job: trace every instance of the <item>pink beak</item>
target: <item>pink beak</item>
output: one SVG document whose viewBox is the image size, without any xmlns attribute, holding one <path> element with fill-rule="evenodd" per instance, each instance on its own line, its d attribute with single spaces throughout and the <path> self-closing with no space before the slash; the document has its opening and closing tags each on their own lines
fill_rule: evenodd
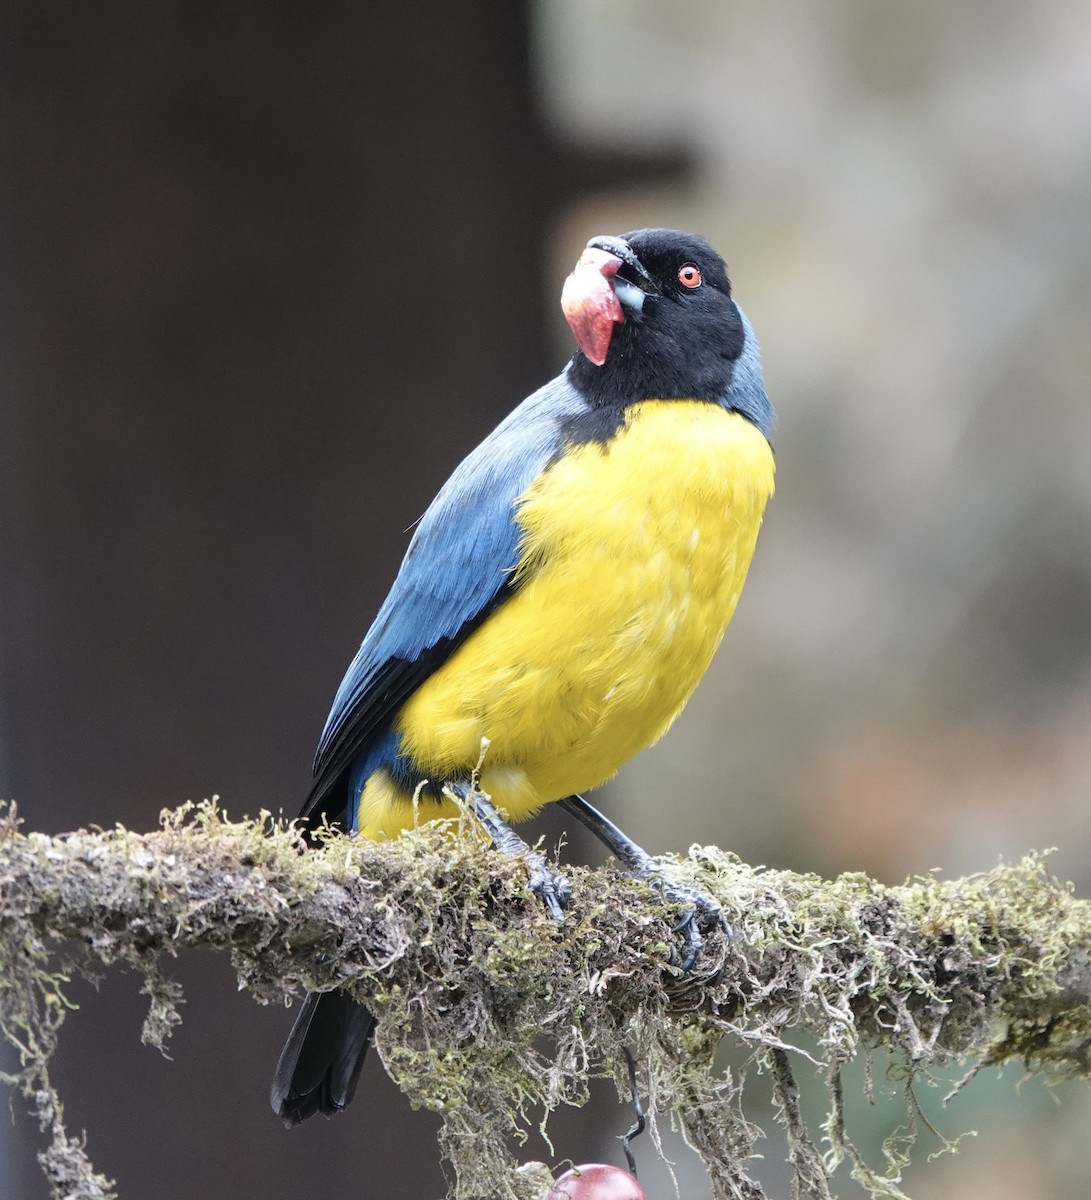
<svg viewBox="0 0 1091 1200">
<path fill-rule="evenodd" d="M 624 324 L 625 318 L 611 281 L 622 265 L 622 259 L 601 249 L 587 248 L 583 252 L 574 270 L 565 281 L 561 298 L 562 310 L 584 355 L 597 366 L 603 366 L 608 355 L 614 324 Z"/>
</svg>

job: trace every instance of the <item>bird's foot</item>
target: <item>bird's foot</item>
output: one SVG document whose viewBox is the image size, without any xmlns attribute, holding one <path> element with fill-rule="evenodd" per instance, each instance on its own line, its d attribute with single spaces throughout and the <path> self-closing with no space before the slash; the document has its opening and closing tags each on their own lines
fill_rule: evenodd
<svg viewBox="0 0 1091 1200">
<path fill-rule="evenodd" d="M 522 857 L 526 863 L 529 877 L 528 884 L 530 891 L 540 898 L 551 917 L 558 923 L 563 922 L 564 910 L 571 900 L 571 883 L 552 868 L 541 854 L 531 849 L 525 841 L 509 827 L 486 794 L 477 789 L 476 780 L 469 783 L 456 782 L 447 784 L 447 788 L 456 800 L 467 805 L 486 831 L 495 848 L 500 852 L 511 857 Z"/>
<path fill-rule="evenodd" d="M 526 851 L 526 857 L 529 875 L 528 885 L 531 892 L 539 898 L 554 921 L 561 923 L 564 918 L 564 910 L 570 905 L 572 889 L 569 880 L 551 867 L 541 855 L 534 851 Z"/>
<path fill-rule="evenodd" d="M 718 929 L 732 937 L 732 930 L 724 916 L 720 905 L 714 898 L 688 885 L 669 880 L 657 873 L 648 880 L 665 903 L 679 906 L 681 910 L 672 931 L 678 936 L 678 942 L 672 951 L 671 964 L 685 974 L 693 968 L 707 935 Z"/>
<path fill-rule="evenodd" d="M 625 869 L 637 878 L 648 881 L 665 903 L 679 906 L 681 912 L 674 931 L 680 935 L 680 944 L 672 953 L 671 963 L 686 974 L 693 968 L 706 935 L 719 927 L 730 936 L 732 931 L 723 917 L 719 904 L 712 898 L 692 887 L 669 880 L 663 875 L 658 862 L 580 795 L 574 794 L 559 801 L 560 807 L 580 821 L 616 856 Z"/>
</svg>

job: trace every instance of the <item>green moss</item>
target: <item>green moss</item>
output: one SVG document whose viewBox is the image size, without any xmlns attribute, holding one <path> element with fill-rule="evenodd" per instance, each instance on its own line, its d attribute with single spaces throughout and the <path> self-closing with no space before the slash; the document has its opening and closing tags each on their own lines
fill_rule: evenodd
<svg viewBox="0 0 1091 1200">
<path fill-rule="evenodd" d="M 759 1133 L 743 1112 L 754 1072 L 770 1077 L 801 1195 L 824 1198 L 840 1162 L 875 1196 L 896 1197 L 919 1121 L 911 1082 L 959 1055 L 987 1064 L 1018 1058 L 1030 1071 L 1087 1078 L 1091 1048 L 1091 909 L 1051 877 L 1040 855 L 963 880 L 918 879 L 890 889 L 856 873 L 833 880 L 752 868 L 713 847 L 697 847 L 667 869 L 718 898 L 736 936 L 710 935 L 694 970 L 683 978 L 668 965 L 676 913 L 619 871 L 572 869 L 573 907 L 559 928 L 527 892 L 524 866 L 493 853 L 472 826 L 427 824 L 390 843 L 363 843 L 332 833 L 306 854 L 296 832 L 269 819 L 232 821 L 213 803 L 168 813 L 155 834 L 84 830 L 60 839 L 20 834 L 11 813 L 0 821 L 0 1030 L 20 1052 L 20 1068 L 7 1079 L 26 1095 L 51 1137 L 42 1159 L 57 1195 L 99 1200 L 111 1192 L 68 1133 L 47 1073 L 58 1028 L 69 1012 L 64 988 L 73 973 L 120 962 L 138 972 L 150 1002 L 144 1037 L 161 1046 L 179 1019 L 180 992 L 162 965 L 184 946 L 229 949 L 241 982 L 260 1002 L 279 1001 L 298 988 L 348 987 L 376 1011 L 378 1054 L 411 1102 L 442 1114 L 441 1148 L 452 1164 L 456 1196 L 541 1200 L 534 1170 L 518 1171 L 512 1149 L 559 1104 L 584 1104 L 590 1077 L 610 1078 L 628 1103 L 628 1053 L 634 1057 L 655 1140 L 662 1120 L 678 1125 L 707 1164 L 716 1196 L 756 1199 L 762 1192 L 744 1169 Z M 841 1070 L 850 1060 L 880 1046 L 901 1062 L 907 1119 L 891 1134 L 882 1164 L 866 1163 L 849 1138 L 841 1098 Z M 806 1061 L 804 1045 L 823 1061 L 829 1110 L 811 1132 L 792 1072 Z M 724 1038 L 747 1050 L 732 1072 L 716 1071 L 713 1057 Z"/>
</svg>

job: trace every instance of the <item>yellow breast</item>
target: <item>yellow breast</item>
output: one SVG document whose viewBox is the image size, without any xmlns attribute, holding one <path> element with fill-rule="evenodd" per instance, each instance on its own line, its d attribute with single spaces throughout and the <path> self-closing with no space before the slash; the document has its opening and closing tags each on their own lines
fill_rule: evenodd
<svg viewBox="0 0 1091 1200">
<path fill-rule="evenodd" d="M 610 778 L 626 760 L 661 737 L 681 710 L 707 667 L 726 630 L 746 577 L 766 502 L 773 492 L 773 457 L 765 437 L 746 418 L 711 404 L 693 401 L 647 401 L 629 408 L 623 428 L 606 444 L 588 443 L 572 449 L 538 477 L 518 504 L 517 517 L 523 531 L 517 574 L 522 586 L 408 699 L 397 719 L 405 750 L 436 779 L 466 777 L 479 759 L 482 737 L 490 740 L 481 775 L 482 788 L 515 820 L 528 815 L 547 802 L 593 788 Z M 385 777 L 370 781 L 361 799 L 360 823 L 363 834 L 393 833 L 412 820 L 407 798 Z"/>
</svg>

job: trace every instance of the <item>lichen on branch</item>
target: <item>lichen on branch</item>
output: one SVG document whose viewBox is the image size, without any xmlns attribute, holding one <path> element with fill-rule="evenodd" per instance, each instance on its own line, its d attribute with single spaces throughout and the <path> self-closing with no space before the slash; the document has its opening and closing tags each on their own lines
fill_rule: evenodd
<svg viewBox="0 0 1091 1200">
<path fill-rule="evenodd" d="M 143 1038 L 160 1046 L 177 1022 L 180 995 L 163 962 L 184 946 L 229 949 L 241 984 L 263 1003 L 303 989 L 349 988 L 375 1011 L 381 1061 L 411 1101 L 443 1115 L 442 1143 L 458 1200 L 541 1200 L 534 1173 L 520 1172 L 510 1149 L 553 1107 L 584 1101 L 590 1078 L 608 1075 L 627 1098 L 630 1054 L 650 1117 L 674 1121 L 706 1162 L 715 1196 L 758 1200 L 764 1193 L 745 1168 L 759 1132 L 744 1115 L 746 1075 L 715 1072 L 712 1057 L 725 1036 L 747 1046 L 750 1069 L 768 1071 L 801 1197 L 827 1198 L 840 1161 L 876 1196 L 898 1197 L 903 1145 L 878 1166 L 864 1161 L 848 1135 L 841 1102 L 841 1071 L 857 1054 L 885 1048 L 904 1060 L 906 1080 L 962 1054 L 985 1066 L 1016 1058 L 1030 1071 L 1084 1077 L 1091 1073 L 1091 905 L 1051 877 L 1040 855 L 961 880 L 919 879 L 891 888 L 854 873 L 834 880 L 749 867 L 716 848 L 694 847 L 685 860 L 666 860 L 669 872 L 717 897 L 734 932 L 709 935 L 694 970 L 682 977 L 669 965 L 674 911 L 620 871 L 570 868 L 573 905 L 559 928 L 527 891 L 523 864 L 493 853 L 471 825 L 427 823 L 389 843 L 364 842 L 333 834 L 306 853 L 299 832 L 267 816 L 232 822 L 215 804 L 165 813 L 158 831 L 92 830 L 56 837 L 21 832 L 13 810 L 0 817 L 0 1031 L 18 1052 L 19 1068 L 5 1078 L 23 1093 L 49 1136 L 41 1159 L 57 1200 L 104 1200 L 114 1192 L 67 1130 L 48 1071 L 73 974 L 125 963 L 141 974 L 150 1002 Z M 793 1074 L 805 1044 L 817 1049 L 830 1098 L 825 1123 L 816 1131 L 804 1119 Z"/>
</svg>

